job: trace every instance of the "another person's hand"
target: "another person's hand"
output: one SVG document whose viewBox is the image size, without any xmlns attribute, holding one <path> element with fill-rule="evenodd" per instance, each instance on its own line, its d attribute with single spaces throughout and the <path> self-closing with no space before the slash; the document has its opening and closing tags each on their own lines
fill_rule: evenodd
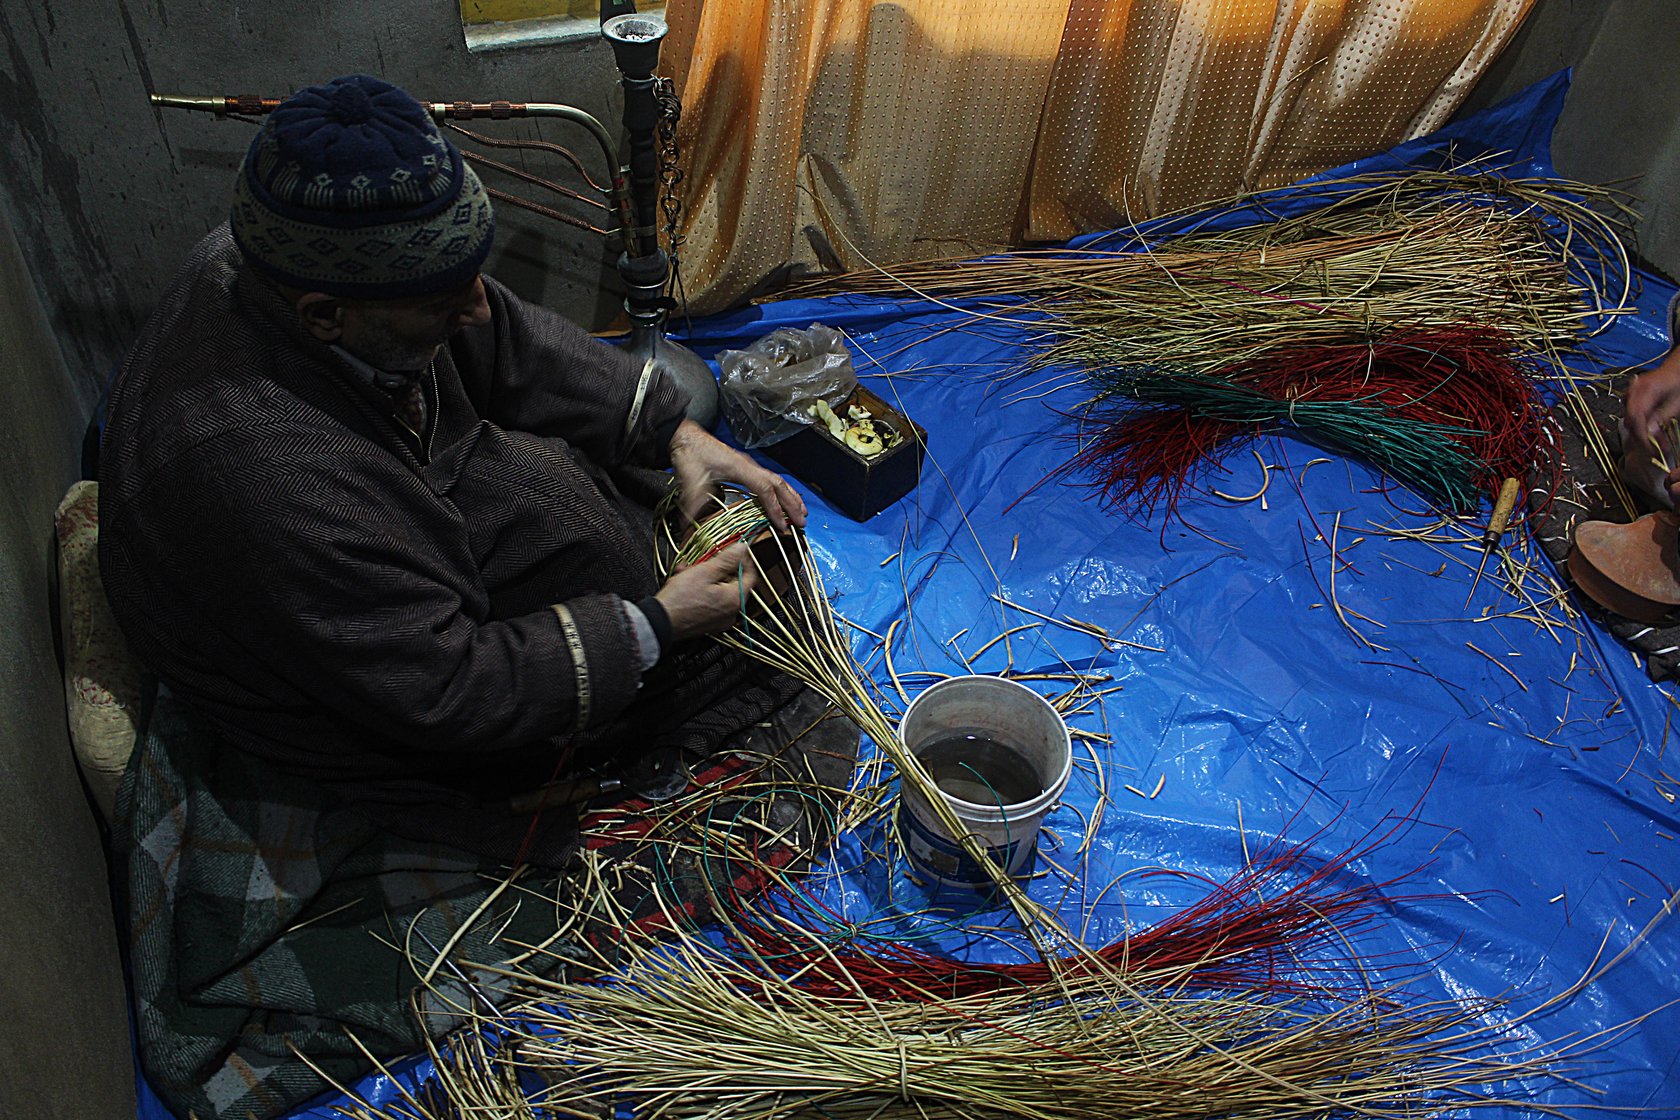
<svg viewBox="0 0 1680 1120">
<path fill-rule="evenodd" d="M 1653 369 L 1635 377 L 1627 389 L 1623 427 L 1625 436 L 1641 442 L 1641 448 L 1624 448 L 1624 462 L 1632 462 L 1641 457 L 1648 459 L 1660 453 L 1669 463 L 1680 459 L 1680 449 L 1665 430 L 1673 420 L 1680 418 L 1680 347 L 1676 347 Z M 1680 505 L 1680 464 L 1662 480 L 1671 500 Z"/>
<path fill-rule="evenodd" d="M 684 419 L 670 441 L 670 457 L 680 490 L 681 511 L 692 521 L 705 514 L 719 483 L 732 482 L 750 491 L 764 508 L 771 524 L 778 532 L 785 533 L 805 524 L 807 511 L 803 500 L 785 479 L 759 465 L 749 456 L 717 439 L 692 420 Z"/>
<path fill-rule="evenodd" d="M 759 584 L 760 576 L 746 543 L 736 542 L 706 560 L 676 570 L 655 595 L 670 620 L 673 640 L 679 640 L 719 632 L 728 628 L 739 619 L 743 606 L 750 601 Z"/>
<path fill-rule="evenodd" d="M 1626 392 L 1626 424 L 1631 433 L 1654 446 L 1664 424 L 1680 415 L 1680 346 L 1671 351 L 1658 366 L 1635 377 Z"/>
</svg>

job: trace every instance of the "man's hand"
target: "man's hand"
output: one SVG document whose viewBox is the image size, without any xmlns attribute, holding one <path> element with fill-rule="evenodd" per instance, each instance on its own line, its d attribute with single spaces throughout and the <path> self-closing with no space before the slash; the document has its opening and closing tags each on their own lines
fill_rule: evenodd
<svg viewBox="0 0 1680 1120">
<path fill-rule="evenodd" d="M 806 524 L 806 508 L 804 502 L 785 479 L 759 465 L 747 455 L 723 443 L 693 421 L 685 418 L 672 438 L 669 449 L 675 475 L 679 483 L 681 510 L 690 521 L 697 520 L 705 513 L 719 483 L 732 481 L 750 491 L 764 508 L 772 526 L 781 534 Z"/>
<path fill-rule="evenodd" d="M 738 542 L 723 549 L 710 558 L 690 566 L 678 568 L 655 595 L 670 619 L 673 641 L 723 631 L 737 621 L 745 604 L 749 602 L 761 579 L 745 542 Z"/>
</svg>

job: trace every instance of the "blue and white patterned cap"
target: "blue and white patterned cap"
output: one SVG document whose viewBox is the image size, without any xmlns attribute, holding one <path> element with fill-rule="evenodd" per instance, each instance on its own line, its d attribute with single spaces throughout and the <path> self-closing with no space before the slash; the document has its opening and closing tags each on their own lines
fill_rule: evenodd
<svg viewBox="0 0 1680 1120">
<path fill-rule="evenodd" d="M 236 241 L 251 266 L 278 282 L 304 290 L 362 299 L 394 299 L 445 291 L 468 284 L 481 268 L 494 238 L 494 218 L 487 192 L 455 147 L 440 135 L 425 108 L 402 90 L 378 78 L 355 74 L 295 93 L 268 116 L 248 150 L 236 182 L 231 224 Z"/>
</svg>

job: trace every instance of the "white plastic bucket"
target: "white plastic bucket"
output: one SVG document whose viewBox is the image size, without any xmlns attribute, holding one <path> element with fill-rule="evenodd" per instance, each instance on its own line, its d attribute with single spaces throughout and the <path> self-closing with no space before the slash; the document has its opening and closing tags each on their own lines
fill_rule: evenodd
<svg viewBox="0 0 1680 1120">
<path fill-rule="evenodd" d="M 989 860 L 1015 878 L 1031 872 L 1041 823 L 1065 790 L 1071 771 L 1071 741 L 1065 721 L 1043 697 L 1021 684 L 998 677 L 977 675 L 947 679 L 928 688 L 912 702 L 899 726 L 903 745 L 933 772 L 945 802 L 968 831 L 978 839 Z M 909 858 L 919 872 L 938 886 L 985 890 L 995 885 L 992 876 L 971 858 L 922 796 L 901 779 L 899 827 Z"/>
</svg>

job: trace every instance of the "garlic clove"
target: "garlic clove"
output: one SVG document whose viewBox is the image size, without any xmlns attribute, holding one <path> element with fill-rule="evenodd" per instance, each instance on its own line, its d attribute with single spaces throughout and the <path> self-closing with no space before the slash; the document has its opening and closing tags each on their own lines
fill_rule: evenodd
<svg viewBox="0 0 1680 1120">
<path fill-rule="evenodd" d="M 835 438 L 844 439 L 845 428 L 844 424 L 826 401 L 820 399 L 812 406 L 813 412 Z"/>
</svg>

